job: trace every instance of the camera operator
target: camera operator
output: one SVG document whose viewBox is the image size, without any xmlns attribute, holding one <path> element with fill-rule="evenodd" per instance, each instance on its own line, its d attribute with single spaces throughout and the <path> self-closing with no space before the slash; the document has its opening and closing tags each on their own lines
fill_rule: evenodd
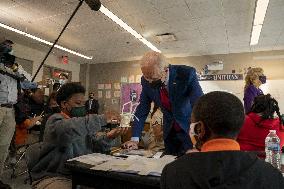
<svg viewBox="0 0 284 189">
<path fill-rule="evenodd" d="M 17 72 L 17 67 L 15 63 L 15 56 L 11 55 L 12 48 L 13 42 L 9 40 L 5 40 L 4 42 L 0 43 L 0 176 L 2 176 L 5 161 L 8 153 L 8 149 L 15 130 L 15 119 L 13 105 L 17 102 L 18 88 L 20 80 L 20 76 Z"/>
</svg>

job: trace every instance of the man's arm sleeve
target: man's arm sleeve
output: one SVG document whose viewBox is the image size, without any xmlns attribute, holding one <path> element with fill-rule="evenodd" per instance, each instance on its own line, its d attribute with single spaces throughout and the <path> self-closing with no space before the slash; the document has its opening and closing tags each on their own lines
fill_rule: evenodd
<svg viewBox="0 0 284 189">
<path fill-rule="evenodd" d="M 140 138 L 141 136 L 142 131 L 144 127 L 145 120 L 146 120 L 148 115 L 150 111 L 151 105 L 151 101 L 147 95 L 145 90 L 142 87 L 142 91 L 140 97 L 140 103 L 137 108 L 135 113 L 133 126 L 132 129 L 132 137 L 136 137 Z"/>
<path fill-rule="evenodd" d="M 191 68 L 190 73 L 188 84 L 189 85 L 188 88 L 189 89 L 188 92 L 191 103 L 192 109 L 195 103 L 199 98 L 199 97 L 203 95 L 203 92 L 198 80 L 196 73 L 196 70 L 193 68 Z"/>
</svg>

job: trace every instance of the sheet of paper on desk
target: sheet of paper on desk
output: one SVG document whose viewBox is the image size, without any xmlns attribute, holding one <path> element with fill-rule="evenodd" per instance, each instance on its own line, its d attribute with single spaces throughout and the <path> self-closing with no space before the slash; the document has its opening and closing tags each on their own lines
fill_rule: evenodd
<svg viewBox="0 0 284 189">
<path fill-rule="evenodd" d="M 141 171 L 145 163 L 142 163 L 146 161 L 142 161 L 143 157 L 139 156 L 131 156 L 126 159 L 122 158 L 113 159 L 96 166 L 91 169 L 97 170 L 121 172 L 130 173 L 139 173 L 139 171 Z"/>
<path fill-rule="evenodd" d="M 148 175 L 152 170 L 153 166 L 155 166 L 155 162 L 153 160 L 155 159 L 147 159 L 147 160 L 143 158 L 140 159 L 140 160 L 133 163 L 132 164 L 132 165 L 128 167 L 127 171 L 135 171 L 140 175 Z"/>
<path fill-rule="evenodd" d="M 75 160 L 80 162 L 83 163 L 91 165 L 97 165 L 110 160 L 114 158 L 111 156 L 109 156 L 104 154 L 96 153 L 92 153 L 94 154 L 90 154 L 81 156 L 68 160 L 68 161 L 72 161 Z"/>
<path fill-rule="evenodd" d="M 132 157 L 125 159 L 122 158 L 112 159 L 108 161 L 98 165 L 94 166 L 92 169 L 96 170 L 109 171 L 121 172 L 130 173 L 135 173 L 141 175 L 147 175 L 160 176 L 165 165 L 175 160 L 175 156 L 163 156 L 165 157 L 159 159 L 149 158 L 138 156 L 132 156 Z"/>
<path fill-rule="evenodd" d="M 152 170 L 148 172 L 147 175 L 157 176 L 161 176 L 163 168 L 169 163 L 172 162 L 169 158 L 168 160 L 170 161 L 165 161 L 157 162 L 159 163 L 155 165 L 157 166 L 154 166 L 150 169 Z"/>
<path fill-rule="evenodd" d="M 159 159 L 149 159 L 142 163 L 144 164 L 142 168 L 139 172 L 138 174 L 143 175 L 161 176 L 162 171 L 165 166 L 169 163 L 175 160 L 175 156 L 165 156 Z"/>
<path fill-rule="evenodd" d="M 117 159 L 113 159 L 103 163 L 95 166 L 96 167 L 94 167 L 90 169 L 105 171 L 112 171 L 123 172 L 127 172 L 128 167 L 133 163 L 133 161 L 125 160 L 127 159 L 118 158 Z"/>
<path fill-rule="evenodd" d="M 124 153 L 127 155 L 135 155 L 147 157 L 152 157 L 153 156 L 153 152 L 149 150 L 140 149 L 138 150 L 131 150 Z"/>
</svg>

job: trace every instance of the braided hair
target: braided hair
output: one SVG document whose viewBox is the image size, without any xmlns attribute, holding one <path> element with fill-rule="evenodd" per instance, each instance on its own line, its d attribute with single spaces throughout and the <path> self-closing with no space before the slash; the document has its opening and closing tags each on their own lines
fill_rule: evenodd
<svg viewBox="0 0 284 189">
<path fill-rule="evenodd" d="M 280 121 L 280 125 L 282 125 L 282 121 L 280 111 L 278 104 L 278 102 L 273 98 L 272 98 L 270 94 L 266 94 L 268 95 L 260 95 L 256 97 L 255 97 L 251 110 L 251 112 L 257 113 L 261 113 L 263 115 L 261 116 L 263 120 L 268 119 L 274 119 L 274 112 L 275 114 L 275 111 L 278 116 Z"/>
</svg>

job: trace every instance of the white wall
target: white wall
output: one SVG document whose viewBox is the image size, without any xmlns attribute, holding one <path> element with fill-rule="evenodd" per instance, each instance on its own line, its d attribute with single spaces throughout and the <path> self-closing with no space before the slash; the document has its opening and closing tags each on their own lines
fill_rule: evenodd
<svg viewBox="0 0 284 189">
<path fill-rule="evenodd" d="M 29 60 L 33 61 L 33 76 L 35 73 L 47 52 L 40 51 L 29 47 L 18 44 L 14 44 L 13 48 L 14 54 L 15 56 Z M 79 80 L 80 64 L 76 62 L 68 61 L 70 62 L 66 65 L 59 62 L 59 58 L 51 53 L 46 61 L 45 65 L 47 65 L 63 69 L 72 72 L 72 81 L 78 82 Z M 35 81 L 41 81 L 42 79 L 43 69 L 41 69 L 36 78 Z"/>
<path fill-rule="evenodd" d="M 223 91 L 230 92 L 235 95 L 243 102 L 244 90 L 244 82 L 243 80 L 240 80 L 236 81 L 200 81 L 200 84 L 202 88 L 204 93 L 206 93 L 214 91 Z M 284 91 L 284 80 L 267 80 L 267 83 L 261 86 L 262 91 L 263 89 L 264 94 L 271 94 L 273 98 L 275 98 L 278 102 L 279 107 L 280 109 L 280 113 L 284 114 L 284 95 L 283 97 Z"/>
</svg>

